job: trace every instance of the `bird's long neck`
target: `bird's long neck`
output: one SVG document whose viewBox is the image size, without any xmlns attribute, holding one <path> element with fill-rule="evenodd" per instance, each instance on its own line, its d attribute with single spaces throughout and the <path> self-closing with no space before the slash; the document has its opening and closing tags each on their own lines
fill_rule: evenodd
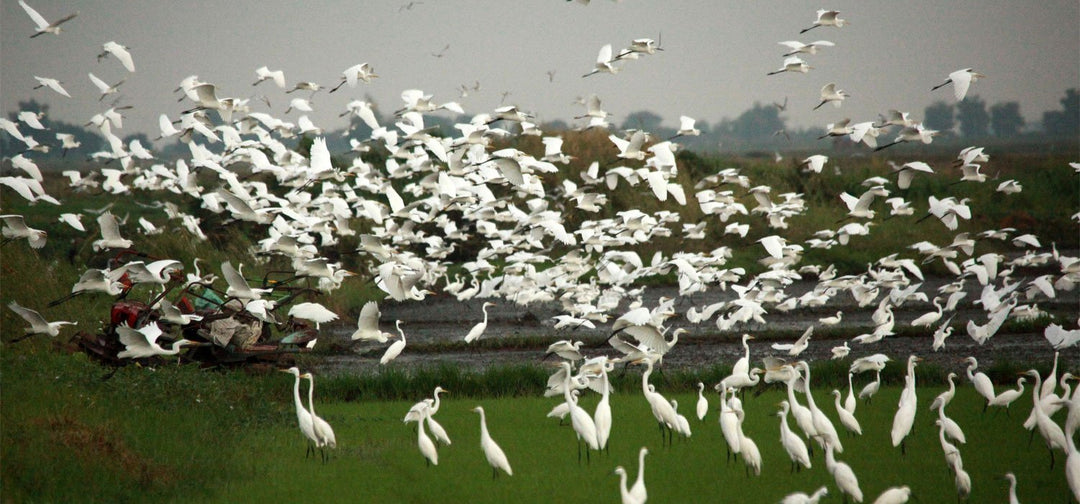
<svg viewBox="0 0 1080 504">
<path fill-rule="evenodd" d="M 433 413 L 439 410 L 440 404 L 441 399 L 439 394 L 441 391 L 440 392 L 436 392 L 434 395 L 434 402 L 431 408 L 431 410 Z"/>
<path fill-rule="evenodd" d="M 309 379 L 310 384 L 308 392 L 308 410 L 310 414 L 315 415 L 315 412 L 313 404 L 313 398 L 314 382 L 313 378 Z"/>
<path fill-rule="evenodd" d="M 298 413 L 302 412 L 306 412 L 303 406 L 299 391 L 300 385 L 300 377 L 297 375 L 294 382 L 294 401 L 296 409 Z"/>
<path fill-rule="evenodd" d="M 488 438 L 489 434 L 488 429 L 486 423 L 486 419 L 485 412 L 482 410 L 478 411 L 480 416 L 481 438 Z"/>
<path fill-rule="evenodd" d="M 641 450 L 639 453 L 639 463 L 637 477 L 635 484 L 643 483 L 645 462 L 644 463 L 646 452 Z"/>
</svg>

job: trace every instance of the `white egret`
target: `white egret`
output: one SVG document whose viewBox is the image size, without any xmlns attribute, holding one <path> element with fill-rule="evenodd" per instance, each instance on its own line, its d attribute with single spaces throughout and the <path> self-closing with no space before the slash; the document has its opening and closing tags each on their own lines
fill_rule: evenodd
<svg viewBox="0 0 1080 504">
<path fill-rule="evenodd" d="M 869 403 L 871 402 L 872 396 L 878 392 L 881 384 L 880 371 L 875 371 L 875 380 L 864 386 L 860 391 L 858 397 Z"/>
<path fill-rule="evenodd" d="M 767 73 L 767 75 L 773 75 L 785 72 L 791 72 L 806 73 L 813 68 L 803 60 L 797 56 L 791 56 L 784 59 L 782 66 L 778 69 Z"/>
<path fill-rule="evenodd" d="M 608 374 L 610 363 L 604 362 L 600 367 L 600 376 L 601 398 L 597 404 L 593 416 L 594 424 L 596 428 L 598 449 L 605 449 L 607 448 L 612 426 L 612 415 L 610 403 L 610 384 Z"/>
<path fill-rule="evenodd" d="M 671 405 L 660 393 L 650 390 L 649 379 L 653 370 L 656 356 L 643 359 L 646 365 L 646 370 L 642 375 L 642 386 L 643 394 L 650 406 L 650 409 L 657 422 L 663 437 L 666 428 L 670 436 L 673 436 L 673 429 L 677 426 L 678 422 L 675 412 Z"/>
<path fill-rule="evenodd" d="M 553 354 L 569 361 L 574 362 L 583 359 L 580 349 L 583 343 L 582 341 L 572 342 L 569 340 L 560 340 L 548 346 L 545 357 Z"/>
<path fill-rule="evenodd" d="M 380 343 L 385 343 L 393 336 L 389 333 L 383 332 L 379 329 L 378 323 L 381 314 L 376 301 L 368 301 L 362 308 L 357 321 L 357 328 L 350 336 L 350 340 L 361 340 L 376 341 Z"/>
<path fill-rule="evenodd" d="M 46 321 L 40 313 L 34 310 L 20 306 L 17 302 L 13 301 L 8 304 L 9 308 L 30 324 L 30 327 L 25 329 L 26 336 L 37 334 L 46 334 L 54 337 L 58 335 L 61 327 L 65 325 L 76 325 L 77 322 L 60 321 L 50 322 Z"/>
<path fill-rule="evenodd" d="M 1006 408 L 1006 414 L 1008 414 L 1010 405 L 1023 395 L 1024 389 L 1025 377 L 1022 376 L 1017 379 L 1017 389 L 1007 389 L 999 393 L 992 399 L 987 402 L 987 407 L 991 406 L 1002 407 Z"/>
<path fill-rule="evenodd" d="M 1019 504 L 1019 500 L 1017 496 L 1017 480 L 1013 472 L 1008 472 L 1003 476 L 1009 483 L 1009 490 L 1008 492 L 1009 504 Z"/>
<path fill-rule="evenodd" d="M 839 390 L 833 389 L 832 393 L 835 397 L 835 405 L 841 424 L 850 432 L 858 435 L 862 435 L 861 426 L 855 416 L 844 407 L 841 403 L 841 399 L 842 394 Z"/>
<path fill-rule="evenodd" d="M 69 98 L 71 98 L 70 94 L 63 88 L 62 84 L 59 80 L 52 78 L 45 78 L 37 76 L 33 77 L 40 83 L 32 89 L 38 89 L 42 87 L 48 87 L 57 93 Z"/>
<path fill-rule="evenodd" d="M 316 447 L 320 448 L 324 463 L 326 460 L 325 447 L 336 448 L 336 436 L 330 424 L 316 414 L 313 403 L 314 383 L 313 375 L 309 372 L 301 374 L 301 378 L 305 378 L 309 380 L 308 403 L 308 411 L 312 418 L 313 428 L 316 438 Z"/>
<path fill-rule="evenodd" d="M 785 57 L 792 56 L 799 53 L 816 54 L 819 48 L 824 47 L 832 47 L 836 45 L 833 42 L 825 40 L 820 40 L 804 44 L 804 43 L 792 40 L 779 42 L 779 44 L 787 47 L 792 50 L 782 55 Z"/>
<path fill-rule="evenodd" d="M 818 504 L 822 498 L 828 495 L 828 491 L 827 487 L 823 486 L 816 490 L 813 494 L 808 495 L 803 492 L 795 492 L 784 497 L 780 504 Z"/>
<path fill-rule="evenodd" d="M 481 406 L 477 406 L 472 410 L 480 415 L 480 421 L 481 437 L 480 444 L 486 458 L 492 469 L 493 478 L 498 477 L 498 470 L 502 470 L 511 476 L 514 474 L 505 454 L 499 445 L 490 436 L 486 422 L 485 411 Z"/>
<path fill-rule="evenodd" d="M 812 468 L 807 446 L 803 440 L 790 429 L 788 421 L 788 412 L 790 408 L 790 404 L 785 400 L 780 402 L 780 410 L 776 415 L 781 418 L 780 431 L 780 441 L 785 451 L 788 455 L 791 461 L 791 471 L 801 471 L 802 466 L 808 469 Z"/>
<path fill-rule="evenodd" d="M 46 33 L 50 33 L 55 35 L 59 35 L 61 31 L 60 25 L 78 16 L 78 12 L 63 17 L 54 22 L 50 22 L 29 5 L 23 0 L 19 0 L 19 4 L 36 25 L 35 33 L 29 37 L 33 38 Z"/>
<path fill-rule="evenodd" d="M 596 60 L 596 62 L 593 69 L 581 77 L 587 77 L 600 72 L 615 74 L 621 69 L 614 65 L 614 60 L 612 56 L 612 48 L 611 44 L 605 44 L 599 51 Z"/>
<path fill-rule="evenodd" d="M 25 218 L 21 215 L 0 215 L 0 220 L 3 226 L 0 230 L 0 234 L 5 238 L 4 243 L 20 238 L 26 238 L 30 247 L 34 249 L 41 249 L 47 242 L 48 235 L 46 231 L 29 227 L 25 222 Z"/>
<path fill-rule="evenodd" d="M 806 361 L 799 361 L 796 365 L 797 368 L 802 370 L 807 404 L 812 416 L 813 427 L 817 432 L 820 437 L 819 441 L 833 446 L 837 452 L 843 452 L 843 447 L 835 427 L 827 416 L 817 405 L 810 387 L 810 377 L 811 377 L 809 365 Z"/>
<path fill-rule="evenodd" d="M 797 356 L 808 348 L 809 340 L 813 332 L 813 327 L 811 324 L 804 332 L 799 339 L 792 343 L 774 343 L 770 346 L 774 349 L 787 352 L 789 356 Z"/>
<path fill-rule="evenodd" d="M 817 11 L 817 18 L 811 26 L 800 31 L 800 33 L 804 33 L 815 28 L 823 26 L 833 26 L 839 28 L 851 23 L 846 20 L 839 17 L 839 12 L 835 10 L 829 10 L 821 9 Z"/>
<path fill-rule="evenodd" d="M 642 500 L 634 498 L 629 492 L 626 486 L 627 482 L 627 474 L 624 467 L 618 465 L 613 472 L 620 477 L 620 495 L 622 504 L 643 504 Z"/>
<path fill-rule="evenodd" d="M 589 450 L 599 450 L 599 442 L 597 438 L 597 431 L 594 419 L 583 409 L 577 404 L 577 400 L 572 391 L 571 382 L 572 378 L 571 371 L 571 366 L 569 362 L 564 361 L 559 363 L 563 373 L 563 389 L 564 399 L 568 406 L 571 419 L 571 424 L 578 442 L 578 457 L 580 463 L 581 445 L 582 440 L 587 444 L 585 452 L 588 460 L 590 454 Z"/>
<path fill-rule="evenodd" d="M 164 334 L 157 322 L 153 322 L 138 329 L 134 329 L 126 325 L 117 326 L 116 330 L 119 340 L 125 345 L 126 349 L 117 353 L 117 358 L 147 358 L 156 356 L 177 355 L 184 346 L 197 345 L 199 343 L 185 339 L 176 340 L 169 349 L 165 349 L 157 342 L 159 337 Z"/>
<path fill-rule="evenodd" d="M 675 414 L 677 422 L 675 426 L 675 430 L 685 437 L 691 437 L 691 430 L 687 418 L 678 412 L 678 401 L 671 398 L 670 403 Z"/>
<path fill-rule="evenodd" d="M 110 41 L 103 44 L 103 52 L 97 55 L 98 62 L 99 61 L 111 54 L 130 72 L 135 72 L 135 69 L 132 57 L 127 47 L 121 45 L 114 41 Z"/>
<path fill-rule="evenodd" d="M 471 328 L 464 338 L 465 343 L 470 343 L 480 338 L 486 329 L 488 322 L 488 317 L 487 308 L 496 304 L 492 302 L 484 302 L 482 305 L 483 317 L 484 315 L 483 321 L 478 323 Z"/>
<path fill-rule="evenodd" d="M 425 458 L 428 466 L 433 465 L 438 465 L 438 455 L 435 444 L 426 433 L 424 429 L 424 421 L 418 421 L 417 438 L 418 447 L 421 453 Z M 425 417 L 429 413 L 425 412 Z"/>
<path fill-rule="evenodd" d="M 380 364 L 385 365 L 399 356 L 406 345 L 406 338 L 404 333 L 401 328 L 401 320 L 396 320 L 395 325 L 400 336 L 400 340 L 395 342 L 390 345 L 380 359 Z"/>
<path fill-rule="evenodd" d="M 269 80 L 273 81 L 278 87 L 282 89 L 286 88 L 286 83 L 283 70 L 271 71 L 266 65 L 255 69 L 256 81 L 252 83 L 252 86 L 256 86 L 264 81 Z"/>
<path fill-rule="evenodd" d="M 941 84 L 935 86 L 930 90 L 932 91 L 951 83 L 953 84 L 954 95 L 957 101 L 964 99 L 971 83 L 981 78 L 985 78 L 986 76 L 974 71 L 970 68 L 965 68 L 950 73 L 945 81 Z"/>
<path fill-rule="evenodd" d="M 703 420 L 707 413 L 709 404 L 707 399 L 703 395 L 705 386 L 702 382 L 698 382 L 698 400 L 696 404 L 696 414 L 699 420 Z"/>
<path fill-rule="evenodd" d="M 856 476 L 850 466 L 844 462 L 835 460 L 834 449 L 831 444 L 826 444 L 826 467 L 828 471 L 834 478 L 836 484 L 842 494 L 851 496 L 856 503 L 861 503 L 863 500 L 863 495 Z"/>
<path fill-rule="evenodd" d="M 307 302 L 294 304 L 288 311 L 288 316 L 301 319 L 308 320 L 316 324 L 316 329 L 318 329 L 320 324 L 330 322 L 337 319 L 338 315 L 334 313 L 319 303 Z"/>
<path fill-rule="evenodd" d="M 820 91 L 820 103 L 812 109 L 816 110 L 827 103 L 832 102 L 835 108 L 839 108 L 844 100 L 851 95 L 847 92 L 837 88 L 835 83 L 830 82 L 823 86 Z"/>
<path fill-rule="evenodd" d="M 903 454 L 906 450 L 904 440 L 912 429 L 917 408 L 917 401 L 915 377 L 914 371 L 916 364 L 922 359 L 912 354 L 908 359 L 907 372 L 905 379 L 905 386 L 901 393 L 897 411 L 894 416 L 891 432 L 891 439 L 893 447 L 900 446 Z"/>
<path fill-rule="evenodd" d="M 98 88 L 100 95 L 98 101 L 102 101 L 106 95 L 116 94 L 120 85 L 124 83 L 127 79 L 122 79 L 115 84 L 110 85 L 96 76 L 92 73 L 88 73 L 88 76 L 92 83 Z"/>
<path fill-rule="evenodd" d="M 906 485 L 904 486 L 888 488 L 879 495 L 873 502 L 873 504 L 902 504 L 907 503 L 912 494 L 911 489 Z"/>
<path fill-rule="evenodd" d="M 308 441 L 308 446 L 306 456 L 309 456 L 314 453 L 314 447 L 319 441 L 315 433 L 313 420 L 309 411 L 304 408 L 299 391 L 301 378 L 301 374 L 298 368 L 294 366 L 284 370 L 278 371 L 292 374 L 295 378 L 293 390 L 294 404 L 299 426 L 301 432 Z"/>
<path fill-rule="evenodd" d="M 971 355 L 964 360 L 969 363 L 966 371 L 966 375 L 973 385 L 977 393 L 978 393 L 986 399 L 987 405 L 984 405 L 983 412 L 987 408 L 989 401 L 993 400 L 996 396 L 993 384 L 985 373 L 975 371 L 978 365 L 976 358 Z"/>
<path fill-rule="evenodd" d="M 1035 417 L 1035 426 L 1040 434 L 1043 438 L 1051 457 L 1051 469 L 1053 468 L 1055 459 L 1053 449 L 1060 449 L 1067 452 L 1067 456 L 1070 455 L 1067 439 L 1071 439 L 1071 437 L 1066 436 L 1062 428 L 1048 416 L 1044 408 L 1043 401 L 1040 400 L 1041 378 L 1039 372 L 1035 369 L 1031 369 L 1023 373 L 1034 379 L 1034 383 L 1032 387 L 1033 407 L 1033 413 Z"/>
<path fill-rule="evenodd" d="M 639 449 L 639 462 L 636 480 L 628 492 L 630 496 L 638 502 L 645 503 L 647 500 L 648 495 L 644 480 L 645 457 L 649 452 L 645 446 Z"/>
</svg>

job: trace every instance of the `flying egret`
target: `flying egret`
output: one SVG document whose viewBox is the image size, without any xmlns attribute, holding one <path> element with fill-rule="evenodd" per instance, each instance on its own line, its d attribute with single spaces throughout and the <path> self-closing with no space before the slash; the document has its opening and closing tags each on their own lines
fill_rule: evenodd
<svg viewBox="0 0 1080 504">
<path fill-rule="evenodd" d="M 338 90 L 341 86 L 347 84 L 351 88 L 353 88 L 360 82 L 370 83 L 373 78 L 379 77 L 374 71 L 370 64 L 365 62 L 360 64 L 355 65 L 348 68 L 343 71 L 341 81 L 328 92 L 333 93 Z"/>
<path fill-rule="evenodd" d="M 404 333 L 401 328 L 401 320 L 396 320 L 395 323 L 396 328 L 400 336 L 400 340 L 391 344 L 380 359 L 380 364 L 384 365 L 398 357 L 406 345 L 406 338 Z"/>
<path fill-rule="evenodd" d="M 29 227 L 25 222 L 25 218 L 21 215 L 16 215 L 0 215 L 0 223 L 4 226 L 0 229 L 0 233 L 5 239 L 2 243 L 6 243 L 14 239 L 23 238 L 27 239 L 29 246 L 34 249 L 40 249 L 46 244 L 48 235 L 46 231 Z"/>
<path fill-rule="evenodd" d="M 498 477 L 499 468 L 512 477 L 513 472 L 511 467 L 505 454 L 498 444 L 490 436 L 486 422 L 485 411 L 481 406 L 477 406 L 472 410 L 480 415 L 481 440 L 480 444 L 486 458 L 492 469 L 493 478 Z"/>
<path fill-rule="evenodd" d="M 39 312 L 31 309 L 20 306 L 17 302 L 13 301 L 8 304 L 9 308 L 25 320 L 31 326 L 25 329 L 25 337 L 35 334 L 46 334 L 54 337 L 58 335 L 60 327 L 67 325 L 76 325 L 77 322 L 60 321 L 50 322 L 46 321 Z"/>
<path fill-rule="evenodd" d="M 183 346 L 197 345 L 199 343 L 185 339 L 176 340 L 169 349 L 165 349 L 157 342 L 160 336 L 164 334 L 157 322 L 153 322 L 140 328 L 135 329 L 125 325 L 116 326 L 116 331 L 120 341 L 126 348 L 117 354 L 117 358 L 145 358 L 157 356 L 176 355 L 181 351 Z"/>
<path fill-rule="evenodd" d="M 30 38 L 34 38 L 45 33 L 50 33 L 55 35 L 59 35 L 61 31 L 60 25 L 78 16 L 78 12 L 68 15 L 53 22 L 49 22 L 40 14 L 23 0 L 19 0 L 19 4 L 36 25 L 35 32 Z"/>
<path fill-rule="evenodd" d="M 114 41 L 110 41 L 103 44 L 103 52 L 97 55 L 98 62 L 99 61 L 111 54 L 119 60 L 124 67 L 130 72 L 135 72 L 134 62 L 128 48 Z"/>
<path fill-rule="evenodd" d="M 835 108 L 839 108 L 844 100 L 850 96 L 850 94 L 843 90 L 837 89 L 835 83 L 830 82 L 823 86 L 820 91 L 820 103 L 812 109 L 816 110 L 827 103 L 832 102 Z"/>
<path fill-rule="evenodd" d="M 287 87 L 284 75 L 284 71 L 282 70 L 271 71 L 266 65 L 255 69 L 256 81 L 252 83 L 252 86 L 256 86 L 264 81 L 269 80 L 273 81 L 279 88 L 284 89 Z"/>
<path fill-rule="evenodd" d="M 815 28 L 823 26 L 833 26 L 839 28 L 851 23 L 850 22 L 839 17 L 839 12 L 835 10 L 828 10 L 822 9 L 817 11 L 817 18 L 811 26 L 800 31 L 800 33 L 804 33 Z"/>
<path fill-rule="evenodd" d="M 471 328 L 464 338 L 465 343 L 470 343 L 480 338 L 486 329 L 488 324 L 488 317 L 487 308 L 496 304 L 492 302 L 484 302 L 482 305 L 483 317 L 484 315 L 483 321 L 478 323 Z"/>
<path fill-rule="evenodd" d="M 316 329 L 318 329 L 320 324 L 330 322 L 337 319 L 338 315 L 334 313 L 319 303 L 307 302 L 293 305 L 288 312 L 288 316 L 301 319 L 308 320 L 316 324 Z"/>
<path fill-rule="evenodd" d="M 776 350 L 787 352 L 789 356 L 797 356 L 809 347 L 809 340 L 813 332 L 814 326 L 810 325 L 804 332 L 794 343 L 774 343 L 770 346 Z"/>
<path fill-rule="evenodd" d="M 115 84 L 110 85 L 96 76 L 92 72 L 88 74 L 89 78 L 93 84 L 97 87 L 100 93 L 99 101 L 103 100 L 105 96 L 117 93 L 119 86 L 123 84 L 127 79 L 122 79 Z"/>
<path fill-rule="evenodd" d="M 797 56 L 791 56 L 784 59 L 782 65 L 779 69 L 769 72 L 765 75 L 773 75 L 785 72 L 790 72 L 805 73 L 814 68 Z"/>
<path fill-rule="evenodd" d="M 942 83 L 933 87 L 931 91 L 938 89 L 952 82 L 955 98 L 959 101 L 964 99 L 971 84 L 980 78 L 985 78 L 986 76 L 974 71 L 970 68 L 966 68 L 951 72 L 946 80 Z"/>
<path fill-rule="evenodd" d="M 779 44 L 787 47 L 792 50 L 782 55 L 785 57 L 792 56 L 799 53 L 816 54 L 819 48 L 824 47 L 832 47 L 836 45 L 833 42 L 825 40 L 820 40 L 805 44 L 801 42 L 792 40 L 779 42 Z"/>
<path fill-rule="evenodd" d="M 363 307 L 357 321 L 357 328 L 350 337 L 351 340 L 372 340 L 381 343 L 385 343 L 393 336 L 389 333 L 383 332 L 378 327 L 380 313 L 377 302 L 373 301 L 368 301 Z"/>
<path fill-rule="evenodd" d="M 32 89 L 38 89 L 43 87 L 47 87 L 60 94 L 71 99 L 71 96 L 61 84 L 59 80 L 52 78 L 45 78 L 37 76 L 33 77 L 40 83 Z"/>
<path fill-rule="evenodd" d="M 314 447 L 319 441 L 315 433 L 313 420 L 309 411 L 304 408 L 299 391 L 301 378 L 301 374 L 298 368 L 294 366 L 283 370 L 279 369 L 278 371 L 292 374 L 295 378 L 293 390 L 294 404 L 299 426 L 301 432 L 308 441 L 308 445 L 306 457 L 314 453 Z"/>
<path fill-rule="evenodd" d="M 605 44 L 599 51 L 596 60 L 596 62 L 593 69 L 582 76 L 584 78 L 600 72 L 615 74 L 621 69 L 613 64 L 614 60 L 612 56 L 612 48 L 611 44 Z"/>
</svg>

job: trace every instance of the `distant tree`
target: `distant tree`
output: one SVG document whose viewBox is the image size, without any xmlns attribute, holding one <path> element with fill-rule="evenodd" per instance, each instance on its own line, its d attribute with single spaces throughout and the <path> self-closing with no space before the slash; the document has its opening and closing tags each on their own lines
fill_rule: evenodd
<svg viewBox="0 0 1080 504">
<path fill-rule="evenodd" d="M 1000 137 L 1014 137 L 1018 135 L 1023 127 L 1025 122 L 1020 112 L 1019 102 L 1012 101 L 1010 102 L 1000 102 L 994 105 L 990 109 L 990 117 L 991 127 L 995 136 Z"/>
<path fill-rule="evenodd" d="M 953 130 L 955 125 L 954 118 L 954 109 L 952 105 L 942 101 L 937 101 L 926 108 L 924 112 L 924 119 L 923 123 L 926 128 L 944 132 Z"/>
<path fill-rule="evenodd" d="M 1044 112 L 1042 121 L 1044 130 L 1047 134 L 1053 135 L 1074 136 L 1080 132 L 1080 95 L 1076 88 L 1071 88 L 1066 91 L 1065 96 L 1060 101 L 1063 107 L 1062 111 L 1048 111 Z"/>
<path fill-rule="evenodd" d="M 650 111 L 636 111 L 629 114 L 624 121 L 622 125 L 622 129 L 640 129 L 648 132 L 657 133 L 661 129 L 662 117 Z"/>
<path fill-rule="evenodd" d="M 785 128 L 785 122 L 779 115 L 779 110 L 770 104 L 766 106 L 756 101 L 752 108 L 743 112 L 740 116 L 731 123 L 731 132 L 737 137 L 744 140 L 757 139 L 768 139 L 777 131 Z"/>
<path fill-rule="evenodd" d="M 956 103 L 957 115 L 957 120 L 959 123 L 960 135 L 967 137 L 984 137 L 988 135 L 990 122 L 990 117 L 986 109 L 986 102 L 976 95 L 969 95 L 966 99 Z"/>
</svg>

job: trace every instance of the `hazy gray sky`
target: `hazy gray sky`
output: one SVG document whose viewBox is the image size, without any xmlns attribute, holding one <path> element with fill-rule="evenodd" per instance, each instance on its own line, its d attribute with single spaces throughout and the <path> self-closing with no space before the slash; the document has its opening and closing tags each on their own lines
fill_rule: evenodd
<svg viewBox="0 0 1080 504">
<path fill-rule="evenodd" d="M 469 114 L 488 112 L 505 100 L 537 115 L 539 120 L 568 119 L 585 111 L 574 98 L 596 92 L 617 125 L 630 112 L 650 109 L 675 126 L 680 113 L 714 123 L 725 117 L 733 118 L 756 102 L 789 101 L 789 126 L 823 126 L 838 119 L 870 120 L 891 107 L 908 111 L 921 120 L 924 107 L 938 99 L 953 100 L 950 90 L 929 91 L 952 71 L 969 66 L 989 76 L 970 89 L 989 103 L 1016 100 L 1028 121 L 1039 121 L 1044 110 L 1057 109 L 1065 88 L 1080 86 L 1080 2 L 1073 0 L 1027 1 L 861 1 L 799 2 L 698 0 L 692 1 L 594 0 L 588 5 L 562 1 L 458 0 L 391 1 L 296 1 L 292 0 L 137 2 L 122 0 L 76 1 L 27 0 L 50 21 L 77 10 L 79 16 L 63 26 L 63 34 L 30 38 L 34 25 L 15 0 L 2 0 L 0 19 L 0 91 L 4 113 L 14 110 L 18 101 L 33 98 L 50 103 L 52 117 L 81 124 L 105 108 L 86 74 L 91 71 L 109 83 L 128 78 L 121 90 L 123 104 L 132 104 L 121 134 L 145 131 L 156 137 L 159 113 L 175 118 L 191 104 L 178 104 L 172 91 L 183 77 L 193 74 L 218 86 L 220 96 L 268 95 L 274 115 L 283 115 L 289 96 L 266 82 L 253 89 L 254 69 L 263 65 L 283 70 L 290 85 L 303 79 L 333 86 L 344 68 L 368 61 L 381 77 L 358 88 L 314 95 L 316 125 L 332 130 L 346 124 L 337 115 L 349 100 L 370 95 L 385 113 L 401 106 L 400 91 L 416 87 L 434 95 L 435 102 L 458 100 Z M 609 42 L 616 50 L 643 36 L 661 40 L 665 51 L 626 64 L 621 74 L 580 77 L 592 67 L 600 47 Z M 815 68 L 807 74 L 764 75 L 781 66 L 784 40 L 815 41 L 832 40 L 837 46 L 803 57 Z M 114 59 L 95 61 L 103 43 L 112 40 L 131 48 L 137 72 L 130 74 Z M 822 85 L 832 81 L 852 95 L 839 110 L 827 105 L 814 112 Z M 822 7 L 837 9 L 851 24 L 843 28 L 822 27 L 800 35 Z M 33 90 L 35 75 L 60 79 L 74 98 L 67 99 L 45 89 Z M 461 99 L 457 87 L 479 81 L 480 89 Z M 264 110 L 266 106 L 253 99 L 253 110 Z"/>
</svg>

